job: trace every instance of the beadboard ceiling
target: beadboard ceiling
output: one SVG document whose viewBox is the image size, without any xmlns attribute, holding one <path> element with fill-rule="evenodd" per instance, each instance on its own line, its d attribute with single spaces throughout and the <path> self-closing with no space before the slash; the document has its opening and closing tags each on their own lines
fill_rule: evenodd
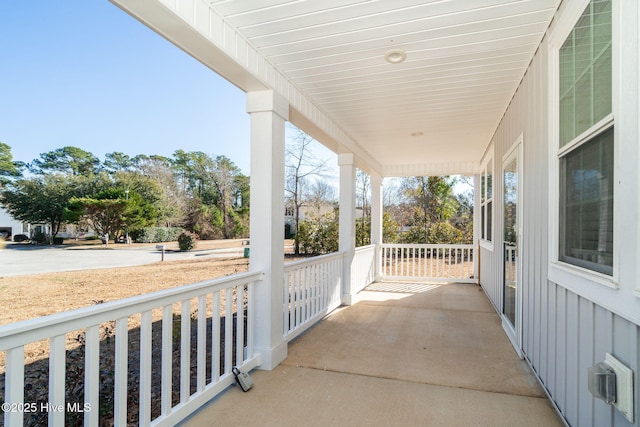
<svg viewBox="0 0 640 427">
<path fill-rule="evenodd" d="M 381 165 L 410 165 L 415 163 L 478 162 L 508 105 L 559 5 L 560 0 L 205 0 L 209 7 L 320 110 Z M 406 53 L 406 61 L 396 64 L 385 61 L 385 53 L 396 49 Z"/>
</svg>

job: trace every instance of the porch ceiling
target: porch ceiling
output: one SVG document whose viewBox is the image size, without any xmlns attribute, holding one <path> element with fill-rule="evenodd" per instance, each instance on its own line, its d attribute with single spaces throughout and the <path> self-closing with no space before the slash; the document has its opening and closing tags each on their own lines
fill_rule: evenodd
<svg viewBox="0 0 640 427">
<path fill-rule="evenodd" d="M 477 164 L 554 15 L 561 0 L 334 0 L 312 1 L 288 0 L 204 0 L 215 15 L 228 25 L 311 103 L 381 167 L 396 170 L 418 164 L 473 163 Z M 398 65 L 385 62 L 385 53 L 398 48 L 406 53 L 406 60 Z M 250 89 L 240 81 L 233 82 L 246 90 Z M 199 14 L 197 5 L 187 13 Z M 126 4 L 129 0 L 111 0 Z M 176 2 L 178 11 L 182 2 Z"/>
</svg>

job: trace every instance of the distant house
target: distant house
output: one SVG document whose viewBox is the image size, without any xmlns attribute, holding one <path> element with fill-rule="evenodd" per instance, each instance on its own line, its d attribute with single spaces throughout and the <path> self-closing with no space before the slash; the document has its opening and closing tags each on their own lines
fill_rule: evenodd
<svg viewBox="0 0 640 427">
<path fill-rule="evenodd" d="M 12 240 L 13 236 L 20 234 L 29 234 L 30 230 L 30 225 L 22 222 L 12 217 L 9 212 L 2 208 L 0 208 L 0 238 L 3 237 L 7 240 Z"/>
<path fill-rule="evenodd" d="M 337 206 L 333 203 L 323 202 L 321 204 L 315 203 L 307 205 L 306 204 L 300 207 L 299 217 L 299 221 L 305 221 L 309 217 L 316 217 L 334 212 Z M 285 224 L 291 227 L 295 226 L 295 208 L 292 203 L 287 202 L 285 205 Z"/>
<path fill-rule="evenodd" d="M 0 238 L 4 237 L 5 240 L 13 241 L 13 237 L 19 234 L 23 234 L 32 238 L 34 233 L 43 233 L 47 236 L 50 232 L 50 226 L 47 224 L 37 223 L 39 224 L 24 223 L 14 218 L 9 212 L 2 208 L 0 208 Z M 72 224 L 64 224 L 57 234 L 58 237 L 62 237 L 66 239 L 77 237 L 79 233 L 76 226 Z M 90 235 L 96 234 L 92 232 L 85 233 L 83 234 Z"/>
</svg>

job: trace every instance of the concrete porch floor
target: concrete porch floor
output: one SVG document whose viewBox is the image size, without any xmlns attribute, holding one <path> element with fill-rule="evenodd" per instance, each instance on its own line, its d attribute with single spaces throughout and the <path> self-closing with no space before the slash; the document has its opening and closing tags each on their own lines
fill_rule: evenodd
<svg viewBox="0 0 640 427">
<path fill-rule="evenodd" d="M 235 385 L 184 422 L 184 426 L 401 426 L 563 426 L 562 422 L 525 362 L 519 359 L 501 328 L 500 319 L 479 287 L 475 285 L 454 284 L 375 283 L 362 292 L 359 304 L 337 310 L 290 345 L 287 359 L 273 371 L 252 371 L 255 388 L 245 394 Z"/>
</svg>

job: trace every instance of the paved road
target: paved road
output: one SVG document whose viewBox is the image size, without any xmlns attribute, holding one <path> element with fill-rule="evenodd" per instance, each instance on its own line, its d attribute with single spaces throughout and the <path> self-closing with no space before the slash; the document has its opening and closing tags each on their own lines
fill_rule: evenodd
<svg viewBox="0 0 640 427">
<path fill-rule="evenodd" d="M 153 263 L 161 261 L 161 252 L 150 246 L 132 249 L 117 249 L 100 247 L 92 248 L 68 248 L 22 245 L 9 245 L 4 249 L 0 249 L 0 277 L 7 276 L 25 275 L 54 272 L 135 266 Z M 172 261 L 195 257 L 219 257 L 242 256 L 243 252 L 243 247 L 230 247 L 232 248 L 209 249 L 189 252 L 171 251 L 165 251 L 165 261 Z"/>
</svg>

